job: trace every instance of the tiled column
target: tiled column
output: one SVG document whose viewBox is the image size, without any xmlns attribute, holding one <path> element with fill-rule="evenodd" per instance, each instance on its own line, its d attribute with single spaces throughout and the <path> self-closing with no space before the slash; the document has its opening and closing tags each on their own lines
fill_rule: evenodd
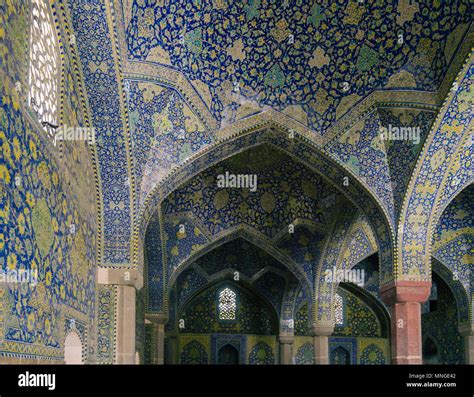
<svg viewBox="0 0 474 397">
<path fill-rule="evenodd" d="M 465 358 L 465 364 L 474 364 L 474 324 L 459 325 L 459 333 L 463 336 L 464 340 Z"/>
<path fill-rule="evenodd" d="M 135 329 L 136 317 L 135 319 L 136 307 L 136 291 L 142 287 L 143 283 L 143 278 L 141 274 L 135 270 L 127 269 L 122 270 L 118 269 L 113 269 L 99 268 L 98 273 L 98 284 L 114 285 L 117 286 L 115 331 L 116 330 L 115 348 L 116 352 L 115 359 L 115 364 L 135 364 L 135 342 L 136 336 Z"/>
<path fill-rule="evenodd" d="M 323 365 L 329 364 L 329 337 L 334 331 L 334 325 L 314 325 L 312 329 L 314 348 L 314 364 Z"/>
<path fill-rule="evenodd" d="M 279 348 L 280 346 L 279 354 L 280 364 L 293 364 L 293 354 L 294 336 L 292 335 L 280 335 L 279 340 Z"/>
<path fill-rule="evenodd" d="M 150 321 L 153 325 L 153 343 L 152 345 L 154 348 L 152 355 L 153 364 L 164 364 L 164 346 L 165 330 L 165 326 L 167 319 L 165 316 L 157 314 L 147 314 L 146 319 Z"/>
<path fill-rule="evenodd" d="M 421 312 L 421 303 L 426 301 L 430 294 L 431 286 L 431 282 L 398 281 L 381 289 L 381 299 L 389 306 L 391 314 L 391 355 L 393 364 L 422 364 L 422 345 Z"/>
</svg>

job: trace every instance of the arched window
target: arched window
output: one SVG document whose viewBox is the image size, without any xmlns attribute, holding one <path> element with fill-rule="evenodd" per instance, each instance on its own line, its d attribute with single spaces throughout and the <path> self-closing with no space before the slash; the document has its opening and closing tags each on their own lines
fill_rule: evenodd
<svg viewBox="0 0 474 397">
<path fill-rule="evenodd" d="M 218 301 L 218 320 L 224 320 L 231 321 L 236 319 L 236 311 L 237 307 L 236 294 L 230 287 L 226 287 L 219 292 Z"/>
<path fill-rule="evenodd" d="M 57 126 L 58 100 L 60 61 L 58 42 L 51 13 L 49 1 L 45 0 L 32 0 L 30 28 L 29 71 L 28 82 L 29 86 L 28 99 L 28 104 L 48 132 L 54 136 L 54 131 L 51 126 Z"/>
<path fill-rule="evenodd" d="M 340 294 L 336 294 L 335 297 L 335 324 L 338 325 L 344 325 L 344 300 L 342 296 Z"/>
</svg>

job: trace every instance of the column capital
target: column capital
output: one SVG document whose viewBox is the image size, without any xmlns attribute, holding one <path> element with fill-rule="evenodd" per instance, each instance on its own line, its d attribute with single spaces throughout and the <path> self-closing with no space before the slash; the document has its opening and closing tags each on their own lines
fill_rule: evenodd
<svg viewBox="0 0 474 397">
<path fill-rule="evenodd" d="M 115 285 L 133 286 L 136 290 L 140 290 L 143 286 L 143 276 L 141 272 L 136 269 L 124 268 L 123 269 L 117 268 L 109 268 L 99 267 L 98 269 L 97 276 L 98 284 Z"/>
<path fill-rule="evenodd" d="M 146 313 L 145 315 L 145 319 L 156 325 L 162 325 L 166 324 L 168 320 L 168 316 L 164 314 L 160 313 Z"/>
<path fill-rule="evenodd" d="M 294 335 L 284 335 L 280 334 L 279 337 L 279 343 L 284 344 L 293 344 L 295 340 L 295 339 Z"/>
<path fill-rule="evenodd" d="M 386 286 L 382 287 L 380 293 L 382 301 L 389 306 L 392 306 L 397 303 L 416 302 L 421 303 L 426 301 L 430 295 L 431 291 L 431 281 L 402 281 L 396 281 Z"/>
<path fill-rule="evenodd" d="M 464 324 L 462 324 L 458 326 L 458 330 L 462 337 L 463 336 L 474 336 L 474 324 L 468 323 Z"/>
<path fill-rule="evenodd" d="M 335 325 L 333 324 L 313 324 L 310 328 L 310 334 L 313 336 L 329 336 L 333 334 Z"/>
</svg>

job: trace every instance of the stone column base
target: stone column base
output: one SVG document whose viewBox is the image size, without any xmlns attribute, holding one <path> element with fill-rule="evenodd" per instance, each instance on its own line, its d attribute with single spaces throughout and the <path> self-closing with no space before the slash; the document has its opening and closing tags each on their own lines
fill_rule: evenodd
<svg viewBox="0 0 474 397">
<path fill-rule="evenodd" d="M 117 332 L 116 339 L 116 364 L 135 364 L 136 359 L 135 346 L 135 305 L 136 291 L 133 286 L 123 285 L 119 285 L 117 288 L 117 311 L 116 328 Z"/>
<path fill-rule="evenodd" d="M 314 353 L 314 364 L 321 365 L 327 365 L 330 363 L 329 354 L 329 337 L 334 331 L 334 325 L 314 325 L 311 330 L 313 335 Z"/>
<path fill-rule="evenodd" d="M 280 364 L 289 365 L 289 364 L 293 364 L 293 352 L 294 336 L 290 335 L 285 335 L 279 337 L 280 348 L 279 352 Z"/>
<path fill-rule="evenodd" d="M 393 364 L 422 364 L 422 344 L 421 321 L 421 303 L 426 301 L 430 295 L 431 287 L 431 282 L 398 281 L 393 284 L 381 289 L 381 299 L 390 307 L 391 315 L 391 355 Z"/>
<path fill-rule="evenodd" d="M 98 284 L 107 285 L 115 285 L 117 289 L 116 312 L 117 313 L 115 326 L 116 332 L 116 337 L 115 342 L 116 346 L 115 363 L 120 364 L 136 364 L 136 358 L 135 343 L 136 335 L 135 331 L 136 317 L 136 291 L 142 288 L 143 284 L 143 277 L 141 273 L 135 269 L 123 268 L 125 269 L 99 268 L 97 275 Z"/>
<path fill-rule="evenodd" d="M 167 321 L 167 317 L 162 315 L 156 314 L 146 314 L 146 319 L 153 323 L 153 334 L 154 342 L 153 344 L 155 348 L 152 357 L 154 365 L 155 364 L 161 365 L 164 364 L 164 349 L 165 329 L 165 325 Z"/>
</svg>

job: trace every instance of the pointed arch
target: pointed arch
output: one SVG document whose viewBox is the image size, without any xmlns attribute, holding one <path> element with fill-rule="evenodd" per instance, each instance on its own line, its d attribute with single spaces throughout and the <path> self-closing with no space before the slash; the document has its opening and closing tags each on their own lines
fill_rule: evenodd
<svg viewBox="0 0 474 397">
<path fill-rule="evenodd" d="M 351 171 L 346 169 L 319 149 L 302 138 L 295 137 L 291 140 L 283 129 L 254 126 L 250 131 L 244 130 L 197 153 L 182 165 L 173 169 L 167 177 L 153 188 L 148 195 L 140 212 L 134 235 L 134 248 L 135 254 L 134 265 L 140 269 L 143 265 L 143 235 L 151 217 L 161 205 L 162 201 L 173 191 L 193 177 L 209 167 L 244 150 L 263 144 L 268 144 L 286 153 L 319 174 L 322 178 L 331 184 L 354 205 L 365 213 L 371 224 L 372 229 L 376 231 L 376 238 L 384 265 L 381 274 L 381 280 L 388 284 L 393 277 L 392 260 L 393 254 L 392 250 L 394 233 L 388 217 L 380 202 L 358 178 Z M 343 178 L 347 178 L 348 186 L 341 187 Z"/>
<path fill-rule="evenodd" d="M 64 360 L 66 364 L 83 364 L 83 349 L 84 349 L 82 340 L 78 333 L 74 330 L 70 330 L 65 339 L 64 346 Z"/>
<path fill-rule="evenodd" d="M 472 109 L 473 103 L 471 90 L 474 82 L 474 53 L 471 53 L 460 71 L 446 100 L 428 136 L 411 178 L 403 204 L 398 228 L 395 271 L 397 280 L 430 282 L 431 278 L 431 237 L 441 214 L 439 205 L 443 197 L 451 170 L 466 168 L 468 164 L 460 164 L 457 155 L 472 134 L 473 118 Z"/>
<path fill-rule="evenodd" d="M 432 260 L 432 271 L 438 275 L 446 284 L 449 288 L 455 299 L 459 324 L 464 324 L 472 321 L 471 316 L 472 314 L 470 310 L 471 304 L 468 294 L 460 280 L 456 278 L 451 270 L 437 258 L 433 257 Z"/>
<path fill-rule="evenodd" d="M 279 262 L 286 266 L 293 275 L 305 289 L 306 293 L 311 294 L 311 290 L 309 281 L 301 269 L 294 263 L 292 259 L 285 255 L 272 245 L 270 240 L 259 232 L 245 225 L 240 225 L 236 227 L 228 229 L 216 236 L 214 240 L 208 243 L 196 251 L 191 255 L 182 259 L 173 273 L 169 275 L 165 294 L 168 292 L 179 276 L 182 272 L 198 259 L 220 246 L 239 238 L 242 238 L 265 252 Z"/>
</svg>

